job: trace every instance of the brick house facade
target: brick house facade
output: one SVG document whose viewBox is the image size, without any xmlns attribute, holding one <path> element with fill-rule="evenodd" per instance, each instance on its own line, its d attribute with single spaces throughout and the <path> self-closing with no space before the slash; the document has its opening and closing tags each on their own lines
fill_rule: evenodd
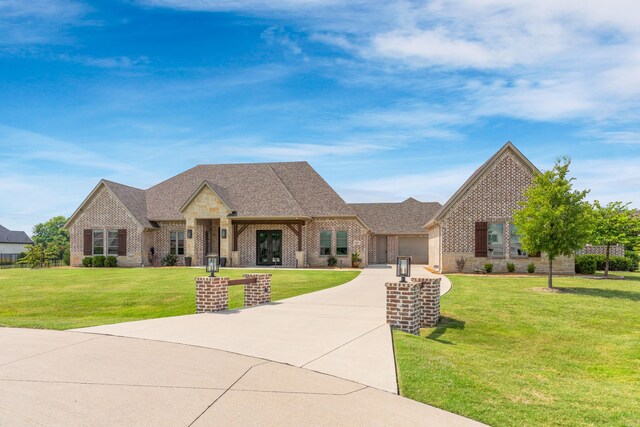
<svg viewBox="0 0 640 427">
<path fill-rule="evenodd" d="M 511 143 L 507 144 L 475 172 L 444 206 L 436 202 L 421 202 L 411 198 L 399 203 L 371 203 L 347 204 L 307 162 L 199 165 L 145 190 L 102 180 L 74 213 L 66 224 L 71 236 L 71 265 L 81 265 L 83 257 L 99 254 L 117 256 L 119 266 L 156 266 L 168 253 L 176 256 L 178 265 L 184 265 L 188 257 L 195 266 L 205 265 L 207 254 L 216 254 L 225 259 L 227 266 L 281 266 L 285 267 L 326 266 L 329 258 L 334 255 L 342 267 L 351 266 L 351 253 L 359 252 L 362 266 L 375 263 L 394 263 L 397 255 L 413 256 L 414 263 L 427 264 L 443 272 L 457 271 L 456 259 L 465 258 L 465 271 L 472 271 L 488 262 L 494 263 L 496 272 L 506 271 L 506 262 L 514 262 L 518 271 L 524 271 L 528 263 L 534 262 L 539 272 L 547 271 L 545 255 L 532 257 L 512 251 L 511 219 L 518 202 L 538 171 Z M 478 226 L 490 228 L 489 235 L 497 241 L 490 243 L 489 253 L 478 252 Z M 559 259 L 553 268 L 562 273 L 573 273 L 573 258 Z"/>
<path fill-rule="evenodd" d="M 513 215 L 524 192 L 531 184 L 535 175 L 540 172 L 509 142 L 473 174 L 425 227 L 429 235 L 429 247 L 431 266 L 445 273 L 458 271 L 457 260 L 465 259 L 463 272 L 472 272 L 483 267 L 485 263 L 493 263 L 495 272 L 507 272 L 507 262 L 515 264 L 517 272 L 526 272 L 528 264 L 533 262 L 536 266 L 536 272 L 548 272 L 548 261 L 544 254 L 527 255 L 518 248 L 516 231 L 512 229 Z M 560 257 L 554 261 L 554 272 L 570 274 L 574 273 L 574 257 Z M 495 248 L 491 248 L 493 239 Z"/>
</svg>

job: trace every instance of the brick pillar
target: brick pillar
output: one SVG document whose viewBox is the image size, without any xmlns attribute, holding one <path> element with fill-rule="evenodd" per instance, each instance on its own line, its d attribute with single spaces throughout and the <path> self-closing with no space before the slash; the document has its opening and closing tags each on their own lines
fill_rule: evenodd
<svg viewBox="0 0 640 427">
<path fill-rule="evenodd" d="M 196 277 L 196 312 L 198 313 L 222 311 L 228 309 L 228 278 L 218 277 Z"/>
<path fill-rule="evenodd" d="M 244 274 L 244 278 L 257 278 L 256 283 L 244 285 L 244 307 L 250 307 L 271 302 L 271 274 L 259 273 L 252 273 L 250 274 Z"/>
<path fill-rule="evenodd" d="M 411 279 L 412 282 L 421 283 L 420 297 L 421 315 L 421 327 L 435 327 L 440 317 L 440 278 L 423 278 L 417 277 Z"/>
<path fill-rule="evenodd" d="M 392 327 L 415 335 L 419 335 L 421 315 L 420 300 L 420 291 L 422 284 L 415 282 L 392 282 L 386 283 L 387 305 L 387 322 Z"/>
</svg>

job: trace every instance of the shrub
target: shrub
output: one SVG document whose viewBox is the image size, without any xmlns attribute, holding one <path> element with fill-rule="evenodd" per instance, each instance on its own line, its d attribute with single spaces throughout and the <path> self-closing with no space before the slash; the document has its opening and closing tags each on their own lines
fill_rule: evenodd
<svg viewBox="0 0 640 427">
<path fill-rule="evenodd" d="M 485 263 L 484 265 L 484 269 L 486 273 L 491 273 L 493 270 L 493 264 L 491 263 Z"/>
<path fill-rule="evenodd" d="M 529 274 L 533 274 L 535 271 L 536 267 L 535 263 L 531 262 L 533 263 L 529 263 L 527 267 L 527 271 Z"/>
<path fill-rule="evenodd" d="M 63 257 L 63 261 L 65 265 L 69 266 L 70 264 L 70 248 L 68 247 L 64 250 Z"/>
<path fill-rule="evenodd" d="M 506 264 L 507 270 L 510 274 L 511 273 L 515 272 L 515 264 L 510 262 L 509 262 Z"/>
<path fill-rule="evenodd" d="M 361 262 L 362 260 L 360 256 L 360 254 L 357 250 L 353 252 L 352 251 L 351 258 L 352 262 L 357 263 L 357 262 Z"/>
<path fill-rule="evenodd" d="M 331 256 L 327 259 L 327 263 L 329 267 L 333 267 L 337 265 L 337 259 L 335 256 Z"/>
<path fill-rule="evenodd" d="M 466 258 L 462 257 L 456 259 L 456 264 L 458 271 L 458 272 L 462 273 L 464 269 L 464 267 L 466 263 Z"/>
<path fill-rule="evenodd" d="M 625 257 L 616 256 L 614 257 L 610 257 L 610 264 L 609 269 L 612 271 L 630 271 L 632 262 L 631 260 Z"/>
<path fill-rule="evenodd" d="M 104 267 L 105 260 L 105 256 L 99 255 L 95 255 L 97 256 L 93 256 L 93 267 Z"/>
<path fill-rule="evenodd" d="M 176 255 L 172 254 L 167 254 L 161 261 L 162 265 L 167 266 L 175 266 L 177 262 L 177 258 Z"/>
<path fill-rule="evenodd" d="M 577 255 L 575 258 L 575 269 L 576 273 L 581 274 L 588 274 L 590 275 L 595 273 L 597 269 L 597 262 L 595 258 L 588 255 Z"/>
<path fill-rule="evenodd" d="M 85 267 L 92 267 L 93 263 L 93 258 L 91 257 L 84 257 L 82 261 L 82 265 Z"/>
<path fill-rule="evenodd" d="M 107 256 L 105 260 L 104 266 L 107 267 L 116 267 L 117 265 L 117 258 L 114 256 Z"/>
<path fill-rule="evenodd" d="M 634 251 L 626 251 L 624 257 L 628 259 L 630 263 L 629 267 L 629 271 L 637 271 L 640 267 L 640 254 Z"/>
</svg>

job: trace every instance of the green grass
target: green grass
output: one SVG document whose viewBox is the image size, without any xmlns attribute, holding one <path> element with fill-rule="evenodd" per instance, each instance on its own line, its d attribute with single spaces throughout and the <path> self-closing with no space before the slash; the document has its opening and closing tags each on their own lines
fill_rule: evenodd
<svg viewBox="0 0 640 427">
<path fill-rule="evenodd" d="M 204 270 L 184 268 L 119 268 L 111 269 L 56 268 L 39 270 L 21 269 L 0 269 L 0 326 L 57 329 L 61 330 L 73 328 L 195 313 L 195 277 L 207 275 Z M 357 271 L 284 270 L 270 269 L 265 271 L 272 274 L 272 301 L 278 300 L 343 284 L 357 276 Z M 243 286 L 231 286 L 229 290 L 229 308 L 243 307 Z M 233 278 L 242 278 L 243 273 L 264 271 L 262 270 L 224 269 L 218 275 Z"/>
<path fill-rule="evenodd" d="M 404 396 L 493 425 L 501 426 L 578 425 L 605 425 L 640 426 L 640 273 L 624 273 L 629 280 L 601 280 L 570 278 L 554 278 L 554 286 L 563 288 L 564 292 L 552 293 L 538 290 L 547 286 L 545 277 L 522 278 L 503 276 L 450 276 L 454 287 L 441 301 L 442 321 L 437 328 L 423 329 L 420 337 L 394 331 L 394 340 L 401 392 Z"/>
</svg>

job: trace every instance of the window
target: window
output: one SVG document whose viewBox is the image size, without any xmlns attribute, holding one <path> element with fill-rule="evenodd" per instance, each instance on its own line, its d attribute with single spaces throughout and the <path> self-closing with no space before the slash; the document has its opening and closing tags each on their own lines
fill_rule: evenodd
<svg viewBox="0 0 640 427">
<path fill-rule="evenodd" d="M 336 255 L 341 256 L 346 256 L 348 252 L 348 235 L 347 231 L 336 231 Z"/>
<path fill-rule="evenodd" d="M 514 224 L 510 224 L 510 248 L 509 255 L 514 258 L 519 257 L 526 257 L 529 255 L 522 249 L 522 245 L 520 240 L 520 236 L 517 232 L 517 230 Z"/>
<path fill-rule="evenodd" d="M 324 230 L 326 231 L 320 231 L 320 255 L 331 255 L 331 231 Z"/>
<path fill-rule="evenodd" d="M 92 241 L 93 255 L 104 255 L 104 231 L 102 230 L 93 230 L 93 237 Z"/>
<path fill-rule="evenodd" d="M 184 255 L 184 243 L 185 233 L 182 231 L 170 231 L 170 254 L 175 255 Z"/>
<path fill-rule="evenodd" d="M 505 257 L 504 248 L 504 223 L 489 223 L 487 237 L 488 235 L 488 257 Z"/>
<path fill-rule="evenodd" d="M 110 255 L 118 255 L 119 242 L 118 239 L 118 230 L 108 230 L 107 233 L 107 254 Z"/>
</svg>

